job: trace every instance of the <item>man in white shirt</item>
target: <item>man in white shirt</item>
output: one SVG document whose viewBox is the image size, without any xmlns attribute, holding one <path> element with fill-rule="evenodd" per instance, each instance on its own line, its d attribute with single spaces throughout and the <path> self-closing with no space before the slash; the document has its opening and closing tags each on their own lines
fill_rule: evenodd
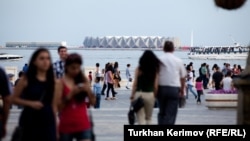
<svg viewBox="0 0 250 141">
<path fill-rule="evenodd" d="M 180 59 L 173 54 L 174 50 L 174 46 L 173 42 L 169 41 L 166 41 L 163 48 L 165 54 L 161 56 L 160 59 L 162 63 L 160 67 L 159 78 L 159 86 L 157 96 L 159 107 L 158 120 L 158 124 L 161 125 L 171 125 L 175 124 L 178 109 L 179 99 L 180 97 L 184 97 L 185 87 L 186 76 L 187 74 L 186 70 L 181 59 Z"/>
<path fill-rule="evenodd" d="M 233 90 L 232 80 L 231 75 L 232 77 L 232 72 L 230 71 L 228 71 L 226 75 L 223 79 L 222 82 L 224 92 L 225 91 L 229 91 Z"/>
</svg>

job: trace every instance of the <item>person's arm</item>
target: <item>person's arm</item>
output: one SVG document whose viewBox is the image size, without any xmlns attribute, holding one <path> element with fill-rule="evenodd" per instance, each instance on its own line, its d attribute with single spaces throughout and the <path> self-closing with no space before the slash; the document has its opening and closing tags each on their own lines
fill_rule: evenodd
<svg viewBox="0 0 250 141">
<path fill-rule="evenodd" d="M 234 90 L 234 84 L 232 80 L 231 83 L 231 90 Z"/>
<path fill-rule="evenodd" d="M 132 100 L 133 100 L 136 92 L 137 87 L 137 83 L 138 79 L 137 81 L 138 77 L 138 67 L 135 71 L 134 80 L 132 86 L 132 92 L 130 98 Z"/>
<path fill-rule="evenodd" d="M 184 63 L 181 63 L 180 66 L 180 71 L 179 69 L 180 73 L 180 85 L 181 83 L 180 92 L 180 97 L 184 97 L 185 92 L 186 82 L 185 84 L 186 80 L 187 72 L 184 66 L 182 64 Z"/>
<path fill-rule="evenodd" d="M 185 83 L 185 77 L 181 77 L 183 78 L 180 78 L 181 85 L 180 90 L 180 97 L 184 97 L 186 84 Z"/>
<path fill-rule="evenodd" d="M 43 106 L 42 102 L 38 101 L 34 101 L 23 99 L 22 100 L 21 95 L 25 87 L 27 87 L 28 83 L 26 77 L 22 77 L 24 78 L 20 79 L 19 83 L 17 85 L 14 90 L 14 92 L 11 97 L 11 100 L 13 104 L 22 105 L 22 106 L 26 106 L 30 107 L 34 109 L 41 109 Z"/>
<path fill-rule="evenodd" d="M 108 74 L 111 80 L 111 82 L 112 80 L 114 84 L 114 77 L 110 71 L 109 70 Z"/>
<path fill-rule="evenodd" d="M 7 128 L 6 130 L 7 126 L 7 122 L 8 120 L 10 107 L 11 103 L 10 96 L 9 95 L 7 96 L 2 97 L 3 103 L 3 117 L 2 122 L 3 126 L 2 129 L 3 127 L 2 131 L 3 131 L 1 139 L 2 138 L 6 136 Z"/>
<path fill-rule="evenodd" d="M 60 104 L 61 106 L 62 91 L 62 85 L 61 81 L 57 80 L 55 80 L 55 87 L 53 101 L 52 105 L 55 119 L 56 123 L 56 130 L 57 138 L 59 138 L 59 130 L 58 128 L 59 124 L 59 120 L 58 113 L 59 113 L 61 109 Z"/>
<path fill-rule="evenodd" d="M 155 78 L 154 87 L 154 94 L 156 98 L 158 91 L 159 77 L 159 73 L 157 73 Z"/>
</svg>

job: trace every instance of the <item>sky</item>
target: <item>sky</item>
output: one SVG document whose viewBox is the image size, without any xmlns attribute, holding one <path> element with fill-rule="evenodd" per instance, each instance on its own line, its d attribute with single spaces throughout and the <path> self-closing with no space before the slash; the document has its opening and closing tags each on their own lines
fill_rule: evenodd
<svg viewBox="0 0 250 141">
<path fill-rule="evenodd" d="M 234 41 L 246 46 L 250 44 L 250 31 L 250 20 L 249 16 L 250 10 L 250 5 L 248 0 L 241 8 L 234 10 L 227 10 L 220 8 L 215 5 L 213 0 L 44 0 L 40 1 L 34 0 L 0 0 L 0 45 L 4 46 L 6 42 L 14 41 L 41 42 L 45 41 L 52 42 L 57 42 L 66 41 L 68 45 L 77 46 L 81 46 L 86 36 L 100 37 L 105 36 L 153 36 L 178 37 L 182 46 L 190 46 L 193 41 L 193 46 L 206 45 L 233 45 Z M 193 32 L 193 38 L 190 37 Z"/>
</svg>

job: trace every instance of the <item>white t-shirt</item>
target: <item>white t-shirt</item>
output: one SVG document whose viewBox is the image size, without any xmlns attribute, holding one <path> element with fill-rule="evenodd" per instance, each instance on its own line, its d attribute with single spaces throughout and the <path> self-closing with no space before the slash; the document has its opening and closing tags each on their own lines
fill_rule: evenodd
<svg viewBox="0 0 250 141">
<path fill-rule="evenodd" d="M 96 77 L 101 77 L 101 72 L 98 67 L 97 69 L 96 67 L 95 76 Z"/>
<path fill-rule="evenodd" d="M 192 85 L 193 85 L 193 72 L 191 70 L 188 74 L 188 79 L 187 84 Z"/>
<path fill-rule="evenodd" d="M 222 80 L 223 86 L 223 90 L 227 91 L 231 90 L 231 88 L 232 78 L 230 77 L 226 77 Z"/>
<path fill-rule="evenodd" d="M 160 65 L 159 80 L 159 85 L 162 86 L 166 86 L 179 87 L 181 86 L 180 79 L 181 78 L 185 78 L 187 74 L 187 72 L 181 59 L 177 58 L 173 53 L 164 53 L 164 55 L 159 58 L 163 64 Z"/>
</svg>

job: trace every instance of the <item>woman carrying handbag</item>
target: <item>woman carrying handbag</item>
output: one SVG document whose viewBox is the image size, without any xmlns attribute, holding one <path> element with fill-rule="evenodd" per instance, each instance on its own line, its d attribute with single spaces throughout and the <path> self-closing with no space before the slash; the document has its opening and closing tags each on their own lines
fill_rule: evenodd
<svg viewBox="0 0 250 141">
<path fill-rule="evenodd" d="M 158 74 L 159 70 L 160 62 L 153 52 L 150 50 L 146 50 L 141 57 L 139 61 L 139 65 L 136 69 L 135 71 L 135 75 L 132 89 L 132 93 L 130 98 L 132 103 L 137 100 L 137 98 L 141 97 L 143 101 L 143 107 L 139 109 L 136 113 L 137 120 L 139 125 L 146 124 L 152 124 L 152 115 L 155 102 L 155 98 L 158 86 Z"/>
</svg>

